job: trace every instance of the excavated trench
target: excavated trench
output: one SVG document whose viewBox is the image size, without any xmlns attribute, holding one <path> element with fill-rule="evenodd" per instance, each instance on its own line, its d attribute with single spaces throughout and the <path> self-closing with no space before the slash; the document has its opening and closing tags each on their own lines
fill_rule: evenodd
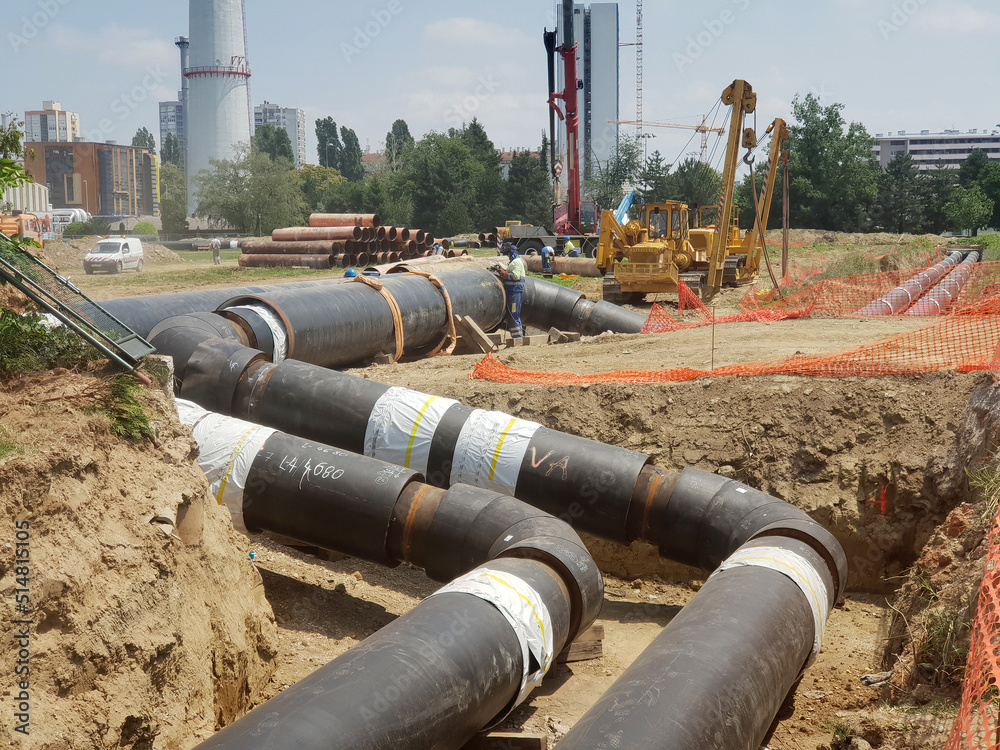
<svg viewBox="0 0 1000 750">
<path fill-rule="evenodd" d="M 655 465 L 678 469 L 688 466 L 727 475 L 800 507 L 833 532 L 844 547 L 851 565 L 849 590 L 865 592 L 891 592 L 950 510 L 971 499 L 967 470 L 981 466 L 996 446 L 1000 429 L 1000 398 L 989 375 L 945 372 L 901 378 L 810 378 L 781 376 L 746 379 L 726 378 L 658 386 L 609 384 L 554 388 L 500 384 L 483 381 L 452 382 L 438 373 L 435 393 L 459 398 L 472 407 L 500 410 L 560 430 L 650 454 Z M 591 537 L 584 538 L 604 572 L 630 579 L 657 576 L 667 580 L 686 581 L 700 576 L 699 571 L 661 559 L 653 546 L 638 541 L 627 548 Z M 425 366 L 396 367 L 393 384 L 429 389 Z"/>
</svg>

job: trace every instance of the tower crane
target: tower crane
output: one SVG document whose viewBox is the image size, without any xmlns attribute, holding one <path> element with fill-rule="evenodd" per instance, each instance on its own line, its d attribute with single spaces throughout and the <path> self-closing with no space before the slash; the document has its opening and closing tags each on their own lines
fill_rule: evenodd
<svg viewBox="0 0 1000 750">
<path fill-rule="evenodd" d="M 722 134 L 726 132 L 724 128 L 712 128 L 707 125 L 707 116 L 703 115 L 701 124 L 694 125 L 636 120 L 610 120 L 609 123 L 617 124 L 632 125 L 636 126 L 637 131 L 641 132 L 641 127 L 659 127 L 694 130 L 702 134 L 701 144 L 702 160 L 704 160 L 708 145 L 708 134 L 713 133 Z"/>
</svg>

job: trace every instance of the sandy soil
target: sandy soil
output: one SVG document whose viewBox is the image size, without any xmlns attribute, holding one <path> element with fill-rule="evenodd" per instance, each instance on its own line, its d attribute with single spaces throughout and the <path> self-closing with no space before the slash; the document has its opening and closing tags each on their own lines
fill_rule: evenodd
<svg viewBox="0 0 1000 750">
<path fill-rule="evenodd" d="M 111 433 L 108 417 L 98 409 L 106 402 L 113 371 L 68 372 L 64 370 L 0 383 L 0 441 L 5 449 L 0 460 L 0 612 L 7 636 L 0 652 L 0 694 L 6 707 L 14 705 L 15 660 L 23 657 L 10 643 L 14 620 L 30 619 L 29 657 L 29 738 L 15 732 L 15 717 L 10 709 L 0 712 L 2 745 L 27 749 L 112 748 L 183 750 L 234 720 L 260 701 L 277 663 L 278 645 L 271 608 L 264 596 L 261 578 L 249 558 L 247 540 L 233 530 L 228 514 L 210 498 L 204 475 L 192 461 L 195 448 L 190 432 L 178 423 L 171 398 L 155 390 L 144 397 L 157 429 L 156 442 L 124 440 Z M 15 563 L 15 543 L 24 540 L 29 554 Z M 15 599 L 16 589 L 28 593 L 25 601 Z"/>
</svg>

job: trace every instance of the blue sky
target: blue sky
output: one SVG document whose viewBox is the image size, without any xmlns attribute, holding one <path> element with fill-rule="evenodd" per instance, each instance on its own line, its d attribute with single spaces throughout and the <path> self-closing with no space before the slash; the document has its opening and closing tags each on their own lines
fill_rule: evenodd
<svg viewBox="0 0 1000 750">
<path fill-rule="evenodd" d="M 746 78 L 758 93 L 758 129 L 777 116 L 789 116 L 792 98 L 813 91 L 826 103 L 843 102 L 847 119 L 862 121 L 870 132 L 997 128 L 1000 116 L 992 75 L 1000 68 L 1000 9 L 985 0 L 707 0 L 697 2 L 645 1 L 645 119 L 693 123 L 713 108 L 724 87 L 737 77 Z M 393 120 L 404 117 L 415 135 L 444 130 L 476 115 L 499 148 L 536 146 L 547 123 L 545 58 L 541 30 L 554 25 L 554 3 L 547 0 L 460 3 L 435 0 L 366 0 L 319 2 L 246 0 L 252 99 L 306 110 L 309 160 L 317 160 L 313 120 L 326 116 L 355 129 L 363 145 L 378 151 Z M 142 125 L 158 136 L 157 101 L 176 98 L 180 66 L 173 38 L 188 34 L 188 3 L 178 0 L 144 3 L 122 0 L 6 0 L 4 38 L 0 42 L 0 111 L 22 114 L 53 98 L 80 115 L 84 136 L 128 142 Z M 621 117 L 632 120 L 635 106 L 634 46 L 621 48 Z M 656 129 L 649 145 L 671 162 L 684 153 L 690 132 Z M 622 43 L 635 40 L 635 0 L 624 0 L 620 5 Z"/>
</svg>

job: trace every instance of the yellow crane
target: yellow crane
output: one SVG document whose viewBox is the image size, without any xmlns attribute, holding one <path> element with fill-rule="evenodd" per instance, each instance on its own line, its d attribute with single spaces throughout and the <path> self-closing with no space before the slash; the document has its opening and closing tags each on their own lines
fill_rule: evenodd
<svg viewBox="0 0 1000 750">
<path fill-rule="evenodd" d="M 723 134 L 726 130 L 722 128 L 712 128 L 707 125 L 707 115 L 702 115 L 702 123 L 695 125 L 638 120 L 610 120 L 609 123 L 623 125 L 635 125 L 638 131 L 643 127 L 656 127 L 680 129 L 694 130 L 702 134 L 701 143 L 702 160 L 703 161 L 708 147 L 708 134 L 711 133 Z"/>
<path fill-rule="evenodd" d="M 771 125 L 772 141 L 762 194 L 755 197 L 755 228 L 743 236 L 734 217 L 734 192 L 741 147 L 748 150 L 748 156 L 758 144 L 754 128 L 744 128 L 745 116 L 755 111 L 757 97 L 749 83 L 737 79 L 723 93 L 721 101 L 732 109 L 722 188 L 714 225 L 690 230 L 688 205 L 670 200 L 659 204 L 638 204 L 633 207 L 634 220 L 619 222 L 612 211 L 602 212 L 596 261 L 604 276 L 604 299 L 615 302 L 634 300 L 648 293 L 675 292 L 680 281 L 700 290 L 706 299 L 711 299 L 722 286 L 748 283 L 757 277 L 761 255 L 764 251 L 763 232 L 769 213 L 781 148 L 787 137 L 787 126 L 780 118 Z"/>
</svg>

